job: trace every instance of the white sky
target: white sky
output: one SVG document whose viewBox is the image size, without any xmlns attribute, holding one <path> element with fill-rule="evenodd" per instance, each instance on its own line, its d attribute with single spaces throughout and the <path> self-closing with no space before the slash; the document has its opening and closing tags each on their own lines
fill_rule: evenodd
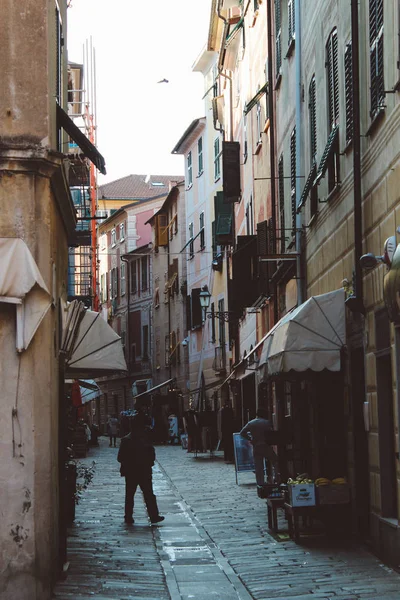
<svg viewBox="0 0 400 600">
<path fill-rule="evenodd" d="M 192 66 L 207 42 L 211 0 L 72 0 L 72 5 L 68 10 L 68 56 L 70 61 L 82 64 L 83 46 L 91 37 L 96 56 L 98 148 L 105 158 L 107 173 L 105 177 L 99 175 L 99 185 L 131 174 L 151 174 L 178 175 L 184 172 L 183 156 L 171 156 L 171 151 L 193 119 L 204 116 L 204 103 L 201 99 L 204 93 L 203 76 L 199 73 L 192 73 Z M 169 83 L 156 83 L 163 78 L 169 79 Z"/>
</svg>

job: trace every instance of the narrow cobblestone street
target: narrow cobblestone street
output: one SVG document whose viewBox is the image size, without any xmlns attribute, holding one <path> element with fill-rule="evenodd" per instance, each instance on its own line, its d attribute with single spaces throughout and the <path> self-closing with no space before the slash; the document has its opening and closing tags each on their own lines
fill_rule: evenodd
<svg viewBox="0 0 400 600">
<path fill-rule="evenodd" d="M 362 547 L 348 540 L 333 540 L 323 536 L 303 538 L 298 546 L 284 535 L 279 542 L 268 533 L 266 503 L 257 497 L 252 473 L 239 475 L 239 486 L 235 482 L 234 466 L 224 463 L 219 454 L 213 459 L 208 455 L 193 456 L 177 446 L 156 447 L 158 463 L 154 469 L 154 486 L 158 499 L 160 511 L 167 518 L 160 526 L 150 526 L 141 495 L 137 493 L 135 508 L 135 524 L 130 526 L 123 523 L 124 481 L 120 476 L 116 459 L 117 449 L 109 448 L 106 440 L 100 437 L 100 447 L 91 449 L 85 463 L 96 461 L 95 477 L 77 507 L 75 523 L 69 532 L 68 545 L 69 572 L 67 578 L 57 585 L 54 596 L 57 600 L 79 599 L 118 600 L 140 599 L 205 600 L 211 598 L 218 600 L 271 600 L 275 598 L 291 600 L 327 600 L 398 599 L 400 595 L 400 575 L 387 567 Z"/>
</svg>

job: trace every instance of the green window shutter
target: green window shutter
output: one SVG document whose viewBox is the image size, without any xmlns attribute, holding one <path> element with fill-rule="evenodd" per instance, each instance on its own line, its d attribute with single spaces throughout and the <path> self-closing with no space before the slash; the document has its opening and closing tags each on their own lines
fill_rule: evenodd
<svg viewBox="0 0 400 600">
<path fill-rule="evenodd" d="M 215 221 L 215 240 L 216 244 L 224 245 L 233 243 L 233 205 L 230 203 L 225 203 L 223 192 L 218 192 L 214 197 Z"/>
<path fill-rule="evenodd" d="M 316 115 L 316 88 L 315 75 L 313 75 L 309 87 L 309 117 L 310 139 L 310 147 L 311 161 L 313 164 L 316 160 L 317 150 L 317 138 Z"/>
<path fill-rule="evenodd" d="M 329 37 L 326 49 L 327 51 L 327 67 L 328 89 L 328 103 L 329 125 L 330 131 L 338 124 L 339 116 L 339 97 L 338 52 L 337 29 L 335 28 L 331 33 Z"/>
<path fill-rule="evenodd" d="M 351 40 L 345 47 L 344 59 L 345 81 L 345 98 L 346 120 L 346 142 L 348 143 L 352 140 L 353 136 L 353 113 L 352 90 L 352 45 Z"/>
<path fill-rule="evenodd" d="M 279 158 L 278 165 L 278 181 L 279 203 L 279 214 L 280 236 L 280 247 L 282 254 L 285 250 L 285 213 L 284 190 L 284 178 L 283 157 L 282 153 Z"/>
<path fill-rule="evenodd" d="M 291 180 L 291 213 L 292 229 L 295 230 L 296 224 L 296 128 L 294 128 L 291 135 L 290 142 Z"/>
</svg>

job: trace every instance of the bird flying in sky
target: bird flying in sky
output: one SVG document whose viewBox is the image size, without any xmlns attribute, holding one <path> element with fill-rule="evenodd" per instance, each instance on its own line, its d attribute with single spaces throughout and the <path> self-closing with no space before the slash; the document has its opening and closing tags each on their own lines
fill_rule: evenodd
<svg viewBox="0 0 400 600">
<path fill-rule="evenodd" d="M 169 81 L 165 78 L 161 80 L 156 83 L 168 83 Z"/>
</svg>

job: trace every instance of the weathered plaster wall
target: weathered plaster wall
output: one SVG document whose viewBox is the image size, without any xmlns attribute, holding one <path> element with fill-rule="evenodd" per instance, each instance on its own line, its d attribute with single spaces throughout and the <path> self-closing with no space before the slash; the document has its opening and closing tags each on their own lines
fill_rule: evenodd
<svg viewBox="0 0 400 600">
<path fill-rule="evenodd" d="M 59 316 L 58 299 L 65 295 L 65 284 L 67 265 L 67 242 L 61 219 L 55 204 L 49 180 L 31 175 L 14 174 L 9 172 L 0 178 L 0 206 L 2 210 L 0 225 L 0 237 L 21 237 L 26 242 L 36 261 L 50 292 L 56 290 L 56 306 L 50 309 L 27 350 L 19 356 L 15 349 L 16 318 L 14 305 L 0 304 L 0 394 L 1 400 L 0 423 L 0 566 L 0 597 L 9 600 L 42 600 L 50 598 L 51 585 L 57 572 L 58 538 L 58 372 Z M 55 280 L 53 289 L 53 262 Z"/>
</svg>

